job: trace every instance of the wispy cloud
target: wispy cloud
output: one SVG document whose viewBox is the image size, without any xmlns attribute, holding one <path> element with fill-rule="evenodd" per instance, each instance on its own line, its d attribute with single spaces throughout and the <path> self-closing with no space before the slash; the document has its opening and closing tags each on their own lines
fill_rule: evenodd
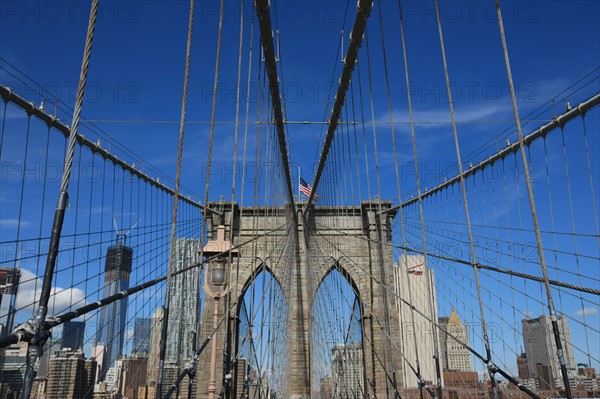
<svg viewBox="0 0 600 399">
<path fill-rule="evenodd" d="M 475 122 L 494 122 L 500 120 L 512 121 L 513 113 L 510 97 L 506 95 L 494 100 L 483 100 L 464 103 L 454 102 L 456 123 Z M 553 98 L 558 93 L 568 85 L 568 79 L 555 79 L 547 81 L 532 83 L 532 89 L 524 93 L 517 93 L 517 100 L 522 116 Z M 420 124 L 419 128 L 428 128 L 433 129 L 448 126 L 451 122 L 448 103 L 437 104 L 430 108 L 425 110 L 419 108 L 423 104 L 416 104 L 413 113 L 413 123 Z M 408 129 L 409 116 L 408 107 L 404 105 L 403 109 L 393 109 L 393 120 L 397 123 L 407 123 L 404 128 Z M 389 112 L 382 112 L 374 119 L 379 123 L 389 123 Z"/>
<path fill-rule="evenodd" d="M 457 121 L 480 121 L 495 116 L 503 115 L 509 110 L 504 103 L 497 102 L 495 103 L 483 103 L 471 104 L 467 106 L 459 106 L 455 108 L 455 113 Z M 436 127 L 445 126 L 451 122 L 448 105 L 444 107 L 438 107 L 427 110 L 415 110 L 413 113 L 413 121 L 418 124 L 423 124 L 422 127 Z M 408 124 L 409 120 L 408 109 L 401 110 L 397 109 L 393 112 L 393 121 Z M 376 122 L 381 123 L 389 123 L 389 113 L 384 113 L 376 118 Z"/>
<path fill-rule="evenodd" d="M 22 227 L 29 225 L 29 222 L 24 220 L 20 220 L 15 218 L 9 218 L 5 219 L 0 219 L 0 227 L 7 228 L 16 228 L 20 225 Z"/>
<path fill-rule="evenodd" d="M 594 315 L 598 313 L 598 309 L 596 308 L 584 308 L 577 310 L 575 313 L 575 315 L 580 317 Z"/>
</svg>

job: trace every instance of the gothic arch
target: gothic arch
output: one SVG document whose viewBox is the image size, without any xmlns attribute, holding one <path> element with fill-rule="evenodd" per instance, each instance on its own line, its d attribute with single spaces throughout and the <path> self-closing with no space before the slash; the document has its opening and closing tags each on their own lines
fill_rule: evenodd
<svg viewBox="0 0 600 399">
<path fill-rule="evenodd" d="M 352 265 L 342 265 L 343 260 L 331 258 L 331 262 L 322 274 L 316 287 L 314 298 L 311 308 L 312 325 L 311 329 L 312 373 L 312 388 L 313 396 L 323 391 L 328 378 L 333 397 L 345 397 L 351 390 L 356 395 L 356 384 L 360 384 L 362 391 L 361 398 L 368 389 L 366 382 L 366 359 L 364 325 L 363 321 L 364 309 L 360 290 L 348 267 L 352 270 Z M 327 279 L 337 272 L 346 287 L 338 287 L 341 292 L 346 288 L 353 296 L 352 301 L 343 302 L 341 313 L 347 312 L 347 324 L 343 326 L 343 333 L 341 337 L 327 337 L 322 330 L 327 330 L 329 326 L 325 324 L 318 324 L 329 321 L 320 319 L 315 312 L 319 312 L 316 308 L 322 300 L 320 296 L 323 289 L 327 289 Z M 330 359 L 318 358 L 328 355 Z M 327 363 L 327 367 L 320 368 Z"/>
<path fill-rule="evenodd" d="M 282 365 L 287 363 L 286 354 L 275 349 L 287 343 L 288 315 L 289 302 L 279 278 L 265 262 L 261 261 L 259 265 L 253 269 L 241 288 L 235 312 L 235 339 L 233 343 L 235 358 L 245 359 L 246 369 L 239 367 L 235 369 L 234 382 L 236 395 L 240 395 L 245 387 L 236 385 L 246 379 L 238 377 L 239 373 L 248 371 L 249 364 L 257 371 L 260 376 L 272 369 L 286 369 Z M 274 352 L 281 352 L 281 356 L 276 359 L 277 355 L 266 357 L 262 351 L 269 345 L 274 346 L 270 350 Z M 287 378 L 279 377 L 276 381 L 270 380 L 258 380 L 262 384 L 279 384 Z M 266 313 L 256 311 L 259 307 L 267 309 Z M 259 288 L 256 292 L 251 289 L 256 284 Z M 277 334 L 277 338 L 273 340 L 271 333 Z M 275 297 L 275 303 L 268 302 Z M 264 301 L 261 305 L 260 301 Z"/>
</svg>

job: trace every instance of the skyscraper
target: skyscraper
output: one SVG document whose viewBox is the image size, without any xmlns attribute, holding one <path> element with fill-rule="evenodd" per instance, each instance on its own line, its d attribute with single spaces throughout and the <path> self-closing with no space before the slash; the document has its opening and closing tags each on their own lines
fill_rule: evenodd
<svg viewBox="0 0 600 399">
<path fill-rule="evenodd" d="M 395 286 L 400 326 L 404 356 L 410 364 L 416 364 L 417 355 L 416 351 L 418 347 L 419 362 L 423 379 L 427 381 L 436 382 L 437 378 L 434 356 L 440 345 L 438 341 L 439 337 L 434 326 L 431 322 L 438 319 L 435 285 L 434 272 L 425 265 L 424 256 L 401 255 L 394 269 Z M 418 380 L 410 368 L 403 367 L 403 380 L 404 388 L 418 388 Z M 414 325 L 413 322 L 413 312 L 407 304 L 399 300 L 399 297 L 410 303 L 420 312 L 427 316 L 425 317 L 414 311 Z M 414 346 L 416 337 L 417 348 Z"/>
<path fill-rule="evenodd" d="M 9 389 L 13 392 L 20 392 L 23 386 L 25 367 L 22 366 L 26 363 L 27 348 L 27 344 L 23 342 L 19 344 L 9 346 L 5 351 L 5 361 L 0 380 L 0 394 L 9 390 Z"/>
<path fill-rule="evenodd" d="M 198 301 L 199 269 L 194 269 L 172 277 L 169 319 L 167 342 L 165 360 L 173 363 L 182 366 L 193 356 L 193 342 L 194 338 L 193 331 L 195 331 L 198 312 Z M 201 247 L 200 241 L 183 238 L 176 238 L 174 245 L 175 264 L 173 266 L 173 271 L 177 271 L 195 264 L 199 262 L 199 251 Z"/>
<path fill-rule="evenodd" d="M 243 358 L 238 358 L 235 367 L 234 387 L 236 394 L 235 399 L 243 399 L 245 396 L 245 392 L 247 384 L 247 359 Z"/>
<path fill-rule="evenodd" d="M 40 359 L 37 376 L 43 378 L 47 377 L 50 363 L 50 359 L 56 352 L 61 350 L 61 345 L 62 339 L 50 337 L 46 342 L 44 346 L 43 354 Z"/>
<path fill-rule="evenodd" d="M 16 310 L 16 299 L 20 278 L 20 272 L 17 266 L 14 268 L 0 268 L 0 337 L 4 337 L 12 332 Z M 6 348 L 0 348 L 0 394 L 1 392 L 1 383 L 4 378 L 3 376 Z"/>
<path fill-rule="evenodd" d="M 332 363 L 332 381 L 335 388 L 334 397 L 339 398 L 352 398 L 356 392 L 365 392 L 364 379 L 363 351 L 361 343 L 355 343 L 346 345 L 337 345 L 332 348 L 332 355 L 331 359 Z"/>
<path fill-rule="evenodd" d="M 115 394 L 120 390 L 121 384 L 121 379 L 123 367 L 123 358 L 118 358 L 115 362 L 107 371 L 105 380 L 104 380 L 106 384 L 105 389 L 106 392 Z"/>
<path fill-rule="evenodd" d="M 157 308 L 152 317 L 151 326 L 151 335 L 149 352 L 149 356 L 146 381 L 148 385 L 152 386 L 156 385 L 158 377 L 158 367 L 160 356 L 160 339 L 162 326 L 163 312 L 163 308 Z"/>
<path fill-rule="evenodd" d="M 16 299 L 20 278 L 20 270 L 17 268 L 0 268 L 0 338 L 10 333 L 14 327 L 15 307 Z"/>
<path fill-rule="evenodd" d="M 46 399 L 85 398 L 92 398 L 94 385 L 96 366 L 95 360 L 91 359 L 85 359 L 81 350 L 72 350 L 64 349 L 51 356 L 46 392 Z"/>
<path fill-rule="evenodd" d="M 123 358 L 123 367 L 121 379 L 122 390 L 126 398 L 135 398 L 136 394 L 137 388 L 146 384 L 147 367 L 148 359 L 147 357 L 142 357 L 135 356 L 131 357 Z"/>
<path fill-rule="evenodd" d="M 167 392 L 171 385 L 175 382 L 179 375 L 180 369 L 178 365 L 170 362 L 166 362 L 163 369 L 163 385 L 160 394 L 161 397 L 165 396 Z M 183 384 L 186 385 L 188 384 Z"/>
<path fill-rule="evenodd" d="M 525 379 L 529 378 L 529 371 L 526 353 L 521 353 L 517 358 L 517 362 L 518 374 L 520 379 Z"/>
<path fill-rule="evenodd" d="M 556 350 L 556 345 L 553 333 L 551 320 L 549 316 L 541 316 L 534 319 L 522 319 L 522 331 L 529 372 L 529 377 L 538 378 L 540 386 L 552 387 L 555 386 L 555 379 L 561 380 L 561 371 Z M 574 356 L 569 326 L 566 318 L 562 316 L 558 316 L 557 321 L 563 345 L 563 351 L 567 369 L 570 375 L 576 375 L 576 364 Z"/>
<path fill-rule="evenodd" d="M 128 300 L 125 298 L 107 305 L 101 309 L 95 345 L 96 347 L 95 353 L 99 356 L 98 349 L 103 346 L 103 351 L 102 362 L 98 364 L 99 368 L 99 374 L 98 378 L 100 381 L 104 380 L 107 370 L 113 366 L 118 356 L 122 356 L 127 316 L 127 308 Z M 133 250 L 124 244 L 124 236 L 119 234 L 115 245 L 109 247 L 106 256 L 104 284 L 102 294 L 103 298 L 112 295 L 129 288 L 129 279 L 132 266 Z"/>
<path fill-rule="evenodd" d="M 85 321 L 68 321 L 63 324 L 63 329 L 61 343 L 61 349 L 69 348 L 73 350 L 82 349 L 83 347 L 85 327 Z"/>
<path fill-rule="evenodd" d="M 454 339 L 448 336 L 440 329 L 440 357 L 443 370 L 470 372 L 472 371 L 472 360 L 471 353 Z M 442 317 L 438 319 L 440 327 L 465 344 L 469 344 L 468 332 L 466 327 L 462 322 L 453 306 L 450 317 Z"/>
<path fill-rule="evenodd" d="M 150 347 L 150 339 L 152 324 L 152 320 L 149 318 L 136 318 L 134 326 L 132 354 L 136 354 L 141 355 L 145 354 L 148 355 Z"/>
</svg>

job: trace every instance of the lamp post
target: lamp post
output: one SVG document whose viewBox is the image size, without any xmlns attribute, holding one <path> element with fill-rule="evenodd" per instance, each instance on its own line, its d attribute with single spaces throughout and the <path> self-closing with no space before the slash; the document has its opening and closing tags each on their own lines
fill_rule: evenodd
<svg viewBox="0 0 600 399">
<path fill-rule="evenodd" d="M 220 299 L 227 295 L 229 291 L 230 271 L 230 265 L 229 261 L 230 257 L 237 257 L 239 252 L 235 249 L 231 249 L 231 242 L 225 240 L 225 226 L 219 225 L 217 228 L 217 236 L 216 240 L 209 240 L 203 250 L 203 254 L 206 258 L 219 256 L 209 263 L 205 269 L 204 287 L 206 294 L 212 297 L 214 302 L 213 319 L 213 335 L 211 338 L 211 356 L 208 386 L 209 399 L 214 399 L 216 391 L 216 368 L 217 346 L 217 334 L 216 330 L 218 326 L 219 306 Z"/>
</svg>

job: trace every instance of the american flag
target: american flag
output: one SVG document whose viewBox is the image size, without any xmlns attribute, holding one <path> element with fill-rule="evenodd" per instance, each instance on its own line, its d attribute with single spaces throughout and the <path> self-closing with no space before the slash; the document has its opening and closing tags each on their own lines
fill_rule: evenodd
<svg viewBox="0 0 600 399">
<path fill-rule="evenodd" d="M 304 179 L 300 178 L 300 182 L 299 189 L 301 193 L 308 197 L 310 197 L 310 196 L 312 192 L 312 186 L 305 181 Z M 315 192 L 314 199 L 316 201 L 318 201 L 318 196 Z"/>
</svg>

